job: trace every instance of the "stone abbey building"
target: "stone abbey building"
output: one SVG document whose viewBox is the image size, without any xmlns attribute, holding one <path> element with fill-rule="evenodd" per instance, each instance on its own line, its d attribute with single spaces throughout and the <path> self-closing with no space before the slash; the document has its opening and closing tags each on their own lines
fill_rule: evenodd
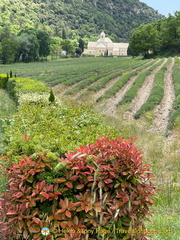
<svg viewBox="0 0 180 240">
<path fill-rule="evenodd" d="M 107 55 L 108 53 L 108 56 L 114 55 L 117 56 L 127 56 L 127 51 L 129 44 L 130 43 L 114 43 L 107 37 L 106 37 L 104 32 L 103 31 L 100 35 L 100 39 L 96 42 L 88 42 L 87 50 L 86 48 L 84 52 L 86 54 L 92 54 Z"/>
</svg>

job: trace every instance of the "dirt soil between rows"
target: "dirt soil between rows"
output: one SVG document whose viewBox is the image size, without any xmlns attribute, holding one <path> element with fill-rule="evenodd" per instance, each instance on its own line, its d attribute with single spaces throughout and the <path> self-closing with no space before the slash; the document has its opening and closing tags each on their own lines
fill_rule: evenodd
<svg viewBox="0 0 180 240">
<path fill-rule="evenodd" d="M 173 58 L 170 65 L 168 67 L 164 77 L 164 96 L 162 100 L 160 105 L 158 106 L 157 107 L 154 112 L 155 116 L 155 120 L 153 122 L 153 126 L 150 130 L 150 131 L 157 132 L 162 132 L 166 131 L 168 125 L 170 113 L 172 109 L 174 98 L 175 100 L 175 94 L 172 76 L 173 67 L 175 59 Z"/>
<path fill-rule="evenodd" d="M 133 118 L 134 115 L 141 107 L 147 100 L 150 95 L 151 92 L 153 87 L 155 75 L 162 67 L 165 63 L 166 63 L 167 59 L 165 59 L 162 64 L 155 69 L 154 69 L 152 73 L 146 77 L 146 79 L 143 84 L 141 88 L 139 90 L 137 94 L 137 95 L 132 102 L 131 107 L 131 111 L 129 113 L 129 117 L 132 118 Z"/>
<path fill-rule="evenodd" d="M 133 75 L 135 76 L 132 76 L 128 82 L 124 85 L 116 95 L 116 96 L 111 98 L 108 100 L 108 104 L 106 105 L 104 111 L 103 109 L 102 113 L 105 114 L 112 116 L 116 116 L 117 114 L 116 109 L 117 111 L 117 105 L 123 98 L 126 93 L 131 87 L 135 81 L 138 75 Z M 148 70 L 151 66 L 149 67 L 145 68 L 140 72 L 142 73 Z M 156 63 L 159 61 L 160 61 L 159 59 Z"/>
</svg>

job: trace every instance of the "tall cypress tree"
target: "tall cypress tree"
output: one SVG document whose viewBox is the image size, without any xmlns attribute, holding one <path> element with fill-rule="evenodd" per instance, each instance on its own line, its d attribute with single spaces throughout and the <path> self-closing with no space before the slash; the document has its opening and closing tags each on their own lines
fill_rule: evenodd
<svg viewBox="0 0 180 240">
<path fill-rule="evenodd" d="M 62 39 L 67 39 L 67 34 L 65 28 L 63 28 L 62 33 Z"/>
<path fill-rule="evenodd" d="M 80 47 L 83 53 L 84 51 L 84 41 L 81 39 L 79 39 L 79 49 Z"/>
</svg>

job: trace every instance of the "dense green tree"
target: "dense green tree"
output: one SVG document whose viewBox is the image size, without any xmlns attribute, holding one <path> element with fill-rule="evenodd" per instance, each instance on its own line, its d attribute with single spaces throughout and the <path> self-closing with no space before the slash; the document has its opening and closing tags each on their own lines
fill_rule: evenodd
<svg viewBox="0 0 180 240">
<path fill-rule="evenodd" d="M 55 55 L 56 60 L 57 58 L 57 57 L 61 55 L 61 53 L 62 49 L 60 44 L 61 44 L 62 39 L 58 37 L 53 37 L 49 40 L 51 41 L 50 46 L 50 54 L 52 59 L 53 59 Z"/>
<path fill-rule="evenodd" d="M 145 56 L 147 56 L 150 52 L 154 55 L 159 55 L 157 54 L 164 55 L 179 54 L 180 52 L 180 11 L 176 12 L 174 16 L 169 15 L 169 17 L 161 20 L 155 23 L 147 24 L 142 24 L 139 28 L 135 29 L 130 39 L 128 52 L 135 56 L 141 54 Z"/>
<path fill-rule="evenodd" d="M 175 13 L 175 16 L 171 16 L 171 15 L 167 18 L 160 22 L 161 23 L 160 30 L 160 35 L 162 44 L 161 45 L 161 51 L 172 53 L 179 53 L 180 51 L 180 11 Z"/>
<path fill-rule="evenodd" d="M 30 34 L 23 32 L 22 32 L 20 36 L 17 37 L 17 39 L 19 43 L 18 56 L 18 60 L 23 60 L 21 61 L 26 62 L 37 61 L 39 58 L 39 43 L 36 36 L 34 34 Z"/>
<path fill-rule="evenodd" d="M 24 34 L 37 36 L 37 34 L 38 30 L 34 28 L 25 28 L 21 30 L 18 34 L 18 36 L 22 36 L 20 35 Z"/>
<path fill-rule="evenodd" d="M 140 54 L 144 55 L 145 57 L 149 55 L 149 53 L 156 53 L 158 50 L 160 46 L 160 44 L 158 32 L 156 28 L 153 24 L 142 24 L 140 27 L 135 30 L 134 31 L 130 39 L 129 44 L 129 49 L 132 55 L 135 56 L 139 55 Z"/>
<path fill-rule="evenodd" d="M 50 38 L 47 32 L 40 30 L 37 33 L 37 37 L 39 44 L 39 56 L 42 57 L 47 57 L 50 53 Z"/>
<path fill-rule="evenodd" d="M 72 41 L 68 39 L 64 39 L 61 43 L 62 50 L 63 49 L 66 53 L 66 57 L 68 54 L 72 54 L 75 53 L 75 47 L 73 41 Z"/>
<path fill-rule="evenodd" d="M 11 33 L 10 28 L 8 26 L 4 26 L 6 27 L 0 29 L 1 30 L 0 33 L 0 42 L 5 38 L 10 38 L 12 34 Z"/>
<path fill-rule="evenodd" d="M 12 38 L 3 38 L 1 45 L 2 57 L 2 62 L 5 64 L 9 64 L 15 62 L 18 46 L 18 41 Z"/>
</svg>

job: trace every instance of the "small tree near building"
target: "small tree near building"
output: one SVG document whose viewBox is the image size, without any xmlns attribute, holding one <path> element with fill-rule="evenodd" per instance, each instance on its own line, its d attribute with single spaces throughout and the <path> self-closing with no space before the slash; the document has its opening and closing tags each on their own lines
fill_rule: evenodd
<svg viewBox="0 0 180 240">
<path fill-rule="evenodd" d="M 68 54 L 72 54 L 75 53 L 75 49 L 74 45 L 72 41 L 68 39 L 64 39 L 61 43 L 62 50 L 63 49 L 66 53 L 66 58 Z"/>
<path fill-rule="evenodd" d="M 76 56 L 81 56 L 82 52 L 82 49 L 79 47 L 77 47 L 75 52 Z"/>
</svg>

